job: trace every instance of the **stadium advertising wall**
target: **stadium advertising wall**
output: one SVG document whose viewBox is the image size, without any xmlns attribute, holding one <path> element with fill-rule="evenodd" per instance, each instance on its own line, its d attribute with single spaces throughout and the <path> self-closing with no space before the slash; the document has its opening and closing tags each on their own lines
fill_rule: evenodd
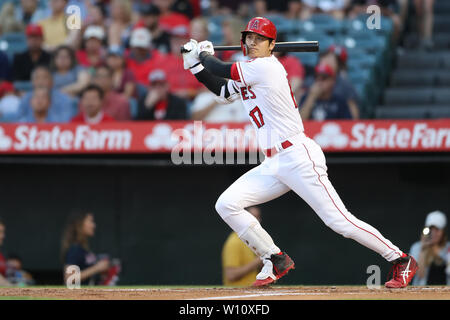
<svg viewBox="0 0 450 320">
<path fill-rule="evenodd" d="M 51 124 L 40 125 L 32 124 L 0 124 L 0 153 L 15 154 L 49 153 L 66 153 L 70 154 L 85 153 L 168 153 L 174 150 L 228 150 L 252 152 L 257 150 L 257 143 L 255 133 L 250 123 L 225 123 L 215 124 L 185 121 L 166 122 L 120 122 L 112 124 L 95 125 Z M 341 152 L 407 152 L 450 151 L 450 118 L 442 120 L 414 121 L 385 121 L 381 120 L 369 121 L 345 121 L 305 122 L 305 133 L 319 143 L 324 151 Z"/>
</svg>

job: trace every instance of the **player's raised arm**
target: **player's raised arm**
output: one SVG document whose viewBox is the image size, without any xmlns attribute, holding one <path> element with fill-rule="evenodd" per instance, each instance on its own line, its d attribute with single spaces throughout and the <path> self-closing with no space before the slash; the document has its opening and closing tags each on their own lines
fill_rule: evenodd
<svg viewBox="0 0 450 320">
<path fill-rule="evenodd" d="M 218 59 L 213 57 L 214 51 L 212 43 L 208 41 L 204 41 L 199 44 L 198 45 L 196 40 L 192 39 L 182 47 L 185 49 L 183 53 L 184 68 L 190 70 L 192 74 L 212 92 L 216 94 L 221 102 L 226 103 L 230 103 L 239 97 L 239 91 L 234 82 L 226 79 L 231 77 L 231 68 L 232 64 L 225 64 Z M 208 67 L 205 68 L 202 62 L 204 60 Z M 208 68 L 213 68 L 211 73 Z"/>
</svg>

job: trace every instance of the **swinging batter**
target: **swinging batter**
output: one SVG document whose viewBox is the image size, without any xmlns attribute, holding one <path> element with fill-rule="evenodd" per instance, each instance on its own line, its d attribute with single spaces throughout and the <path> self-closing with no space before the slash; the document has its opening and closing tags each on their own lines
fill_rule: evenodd
<svg viewBox="0 0 450 320">
<path fill-rule="evenodd" d="M 247 172 L 232 184 L 218 199 L 215 207 L 221 217 L 262 260 L 264 264 L 261 271 L 256 277 L 255 286 L 263 286 L 273 283 L 295 268 L 293 260 L 277 246 L 255 217 L 243 209 L 272 200 L 292 190 L 305 200 L 328 227 L 347 238 L 351 238 L 379 254 L 393 264 L 393 278 L 385 284 L 390 288 L 407 287 L 418 268 L 415 260 L 382 236 L 380 232 L 368 224 L 358 219 L 348 211 L 328 179 L 325 157 L 319 145 L 305 135 L 302 121 L 283 66 L 272 54 L 276 38 L 276 28 L 270 20 L 258 16 L 250 20 L 242 35 L 241 45 L 244 55 L 248 55 L 250 60 L 245 62 L 225 63 L 214 57 L 214 50 L 211 42 L 205 41 L 198 43 L 194 39 L 184 45 L 184 67 L 192 72 L 200 82 L 217 95 L 222 102 L 228 103 L 240 98 L 257 133 L 259 145 L 266 156 L 265 160 L 258 166 Z"/>
</svg>

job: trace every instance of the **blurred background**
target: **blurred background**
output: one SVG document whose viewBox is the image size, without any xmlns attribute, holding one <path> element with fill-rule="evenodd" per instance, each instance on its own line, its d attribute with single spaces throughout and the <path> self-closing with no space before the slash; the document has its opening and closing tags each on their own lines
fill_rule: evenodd
<svg viewBox="0 0 450 320">
<path fill-rule="evenodd" d="M 450 106 L 450 1 L 442 0 L 239 0 L 141 0 L 0 0 L 0 137 L 7 128 L 21 123 L 46 124 L 98 124 L 123 122 L 123 127 L 132 127 L 133 123 L 200 120 L 206 123 L 244 123 L 248 120 L 240 101 L 224 107 L 184 67 L 179 47 L 190 39 L 209 40 L 218 45 L 238 45 L 247 22 L 254 16 L 266 16 L 277 26 L 278 41 L 319 41 L 321 52 L 277 54 L 284 66 L 304 121 L 349 120 L 423 121 L 443 120 L 441 128 L 449 130 Z M 221 249 L 231 230 L 214 211 L 216 198 L 235 180 L 253 165 L 172 165 L 169 153 L 76 155 L 54 154 L 17 155 L 2 153 L 0 157 L 0 217 L 6 231 L 0 245 L 5 260 L 19 256 L 24 269 L 32 275 L 34 284 L 63 284 L 64 259 L 61 255 L 62 240 L 69 213 L 75 209 L 91 213 L 95 220 L 95 233 L 89 234 L 89 252 L 108 257 L 108 266 L 92 263 L 103 275 L 119 264 L 119 282 L 102 282 L 124 285 L 220 285 L 222 281 Z M 327 152 L 330 179 L 349 210 L 360 219 L 369 223 L 404 251 L 420 239 L 426 215 L 433 210 L 450 211 L 450 175 L 449 136 L 442 150 L 434 152 Z M 390 267 L 383 259 L 355 242 L 341 237 L 326 227 L 308 206 L 292 192 L 261 206 L 262 224 L 290 256 L 296 261 L 297 269 L 282 280 L 282 284 L 365 284 L 368 265 L 380 264 L 384 277 Z M 302 109 L 302 105 L 320 75 L 328 79 L 331 85 L 309 113 Z M 223 61 L 246 61 L 240 51 L 216 52 Z M 336 103 L 343 112 L 332 112 Z M 88 90 L 100 92 L 92 97 Z"/>
</svg>

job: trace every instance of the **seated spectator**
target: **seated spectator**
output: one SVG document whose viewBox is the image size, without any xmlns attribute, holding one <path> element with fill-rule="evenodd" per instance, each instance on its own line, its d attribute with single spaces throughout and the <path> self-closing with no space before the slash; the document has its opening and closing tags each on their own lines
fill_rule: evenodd
<svg viewBox="0 0 450 320">
<path fill-rule="evenodd" d="M 74 211 L 69 217 L 63 233 L 61 248 L 61 256 L 64 267 L 63 270 L 64 280 L 64 284 L 67 284 L 67 278 L 71 275 L 66 272 L 68 267 L 74 265 L 79 267 L 80 271 L 80 279 L 81 285 L 98 285 L 102 284 L 102 278 L 113 266 L 112 261 L 105 256 L 101 258 L 92 252 L 89 246 L 89 239 L 95 235 L 96 224 L 92 213 L 83 211 Z"/>
<path fill-rule="evenodd" d="M 102 123 L 115 121 L 113 118 L 103 111 L 103 106 L 104 92 L 98 85 L 92 84 L 86 87 L 81 93 L 80 108 L 80 113 L 72 119 L 72 123 L 98 124 Z"/>
<path fill-rule="evenodd" d="M 77 61 L 81 66 L 89 68 L 96 68 L 104 63 L 105 54 L 105 50 L 103 46 L 103 42 L 105 39 L 105 33 L 103 27 L 92 25 L 87 27 L 83 35 L 83 43 L 84 49 L 78 50 L 76 54 Z"/>
<path fill-rule="evenodd" d="M 398 0 L 351 0 L 351 7 L 348 16 L 351 19 L 356 17 L 359 15 L 367 15 L 367 8 L 371 5 L 377 5 L 381 10 L 381 15 L 388 17 L 392 20 L 394 28 L 392 38 L 393 43 L 397 44 L 403 29 L 403 25 L 401 15 L 397 13 L 397 8 Z"/>
<path fill-rule="evenodd" d="M 173 3 L 171 8 L 172 12 L 181 14 L 187 17 L 191 20 L 194 18 L 194 8 L 192 4 L 192 1 L 188 0 L 175 0 Z M 199 2 L 197 5 L 200 6 Z M 199 11 L 199 13 L 197 15 L 201 13 Z"/>
<path fill-rule="evenodd" d="M 39 0 L 20 0 L 20 5 L 15 6 L 15 13 L 14 13 L 16 20 L 22 22 L 22 25 L 35 24 L 39 21 L 44 19 L 48 17 L 48 12 L 44 9 L 39 7 Z"/>
<path fill-rule="evenodd" d="M 30 103 L 31 107 L 31 113 L 29 113 L 24 117 L 19 120 L 19 122 L 32 123 L 45 123 L 62 122 L 66 122 L 66 119 L 62 118 L 59 114 L 51 113 L 49 112 L 51 105 L 51 91 L 47 88 L 43 87 L 39 87 L 33 90 Z"/>
<path fill-rule="evenodd" d="M 83 88 L 87 86 L 90 80 L 90 75 L 85 69 L 77 64 L 74 50 L 68 46 L 60 46 L 54 52 L 51 64 L 51 68 L 53 72 L 53 76 L 54 88 L 59 90 L 62 92 L 72 96 L 75 96 L 79 94 Z"/>
<path fill-rule="evenodd" d="M 96 69 L 96 72 L 94 78 L 94 83 L 100 87 L 103 91 L 104 96 L 103 101 L 103 105 L 102 110 L 107 114 L 116 120 L 121 121 L 126 121 L 131 120 L 130 109 L 129 102 L 126 96 L 113 90 L 113 71 L 109 67 L 105 66 L 101 66 Z"/>
<path fill-rule="evenodd" d="M 170 34 L 166 31 L 161 28 L 159 23 L 160 11 L 158 7 L 153 4 L 149 3 L 142 3 L 140 9 L 140 19 L 136 25 L 135 28 L 143 27 L 148 29 L 151 34 L 152 43 L 152 47 L 162 53 L 165 54 L 170 52 Z"/>
<path fill-rule="evenodd" d="M 325 63 L 320 63 L 316 68 L 316 76 L 315 81 L 301 100 L 299 106 L 301 106 L 300 113 L 303 120 L 308 120 L 308 119 L 320 121 L 331 119 L 351 119 L 354 117 L 345 99 L 333 91 L 336 83 L 336 74 L 333 68 L 329 65 Z"/>
<path fill-rule="evenodd" d="M 222 249 L 222 262 L 223 284 L 226 286 L 251 286 L 255 280 L 258 273 L 263 264 L 261 259 L 241 240 L 235 232 L 232 232 L 228 237 Z M 261 215 L 259 207 L 251 207 L 246 209 L 259 221 L 261 221 Z"/>
<path fill-rule="evenodd" d="M 7 279 L 11 284 L 21 286 L 34 285 L 35 282 L 31 274 L 23 269 L 23 265 L 22 260 L 18 255 L 13 254 L 9 254 L 7 261 Z"/>
<path fill-rule="evenodd" d="M 191 118 L 194 120 L 200 120 L 213 123 L 224 122 L 248 122 L 248 116 L 240 98 L 229 104 L 224 104 L 216 100 L 217 96 L 213 93 L 209 91 L 202 91 L 194 98 L 191 108 Z"/>
<path fill-rule="evenodd" d="M 153 3 L 159 8 L 160 12 L 159 23 L 162 29 L 170 32 L 174 27 L 181 26 L 188 28 L 190 23 L 188 16 L 177 12 L 173 12 L 174 0 L 154 0 Z"/>
<path fill-rule="evenodd" d="M 190 36 L 191 38 L 196 40 L 199 42 L 204 41 L 209 39 L 208 20 L 204 17 L 197 17 L 190 21 L 190 28 L 191 32 Z"/>
<path fill-rule="evenodd" d="M 332 45 L 323 55 L 322 53 L 318 63 L 323 62 L 329 64 L 337 74 L 335 87 L 334 88 L 334 93 L 340 95 L 346 100 L 348 104 L 354 119 L 359 119 L 359 97 L 357 92 L 353 85 L 348 78 L 345 70 L 347 55 L 343 50 L 346 50 L 343 48 L 338 46 Z"/>
<path fill-rule="evenodd" d="M 73 39 L 71 44 L 72 48 L 78 49 L 83 47 L 83 37 L 87 28 L 91 26 L 95 26 L 103 28 L 107 25 L 106 20 L 107 22 L 107 15 L 106 4 L 102 2 L 97 2 L 90 4 L 86 7 L 86 18 L 82 21 L 81 29 L 77 32 L 77 36 Z M 71 2 L 75 0 L 71 0 Z M 77 0 L 82 1 L 84 0 Z"/>
<path fill-rule="evenodd" d="M 170 85 L 167 80 L 166 74 L 163 70 L 157 69 L 150 73 L 149 78 L 150 86 L 147 95 L 138 102 L 138 112 L 136 120 L 178 120 L 187 119 L 187 106 L 186 101 L 174 95 L 170 91 Z"/>
<path fill-rule="evenodd" d="M 301 17 L 302 11 L 302 0 L 288 0 L 287 7 L 288 7 L 286 11 L 284 11 L 284 16 L 288 19 L 298 19 Z"/>
<path fill-rule="evenodd" d="M 415 0 L 414 4 L 417 20 L 417 27 L 420 40 L 420 47 L 427 50 L 431 50 L 434 46 L 433 39 L 434 10 L 434 4 L 435 0 Z"/>
<path fill-rule="evenodd" d="M 3 255 L 0 250 L 0 286 L 7 286 L 12 285 L 7 281 L 6 276 L 7 266 L 5 257 Z M 5 230 L 6 230 L 4 222 L 0 219 L 0 247 L 2 246 L 5 236 Z"/>
<path fill-rule="evenodd" d="M 200 89 L 205 87 L 199 82 L 196 79 L 189 70 L 185 70 L 183 66 L 183 59 L 180 50 L 181 46 L 189 41 L 189 30 L 184 26 L 179 26 L 171 29 L 171 53 L 166 56 L 162 65 L 167 77 L 172 93 L 184 99 L 191 100 L 197 95 Z"/>
<path fill-rule="evenodd" d="M 278 58 L 278 59 L 285 69 L 287 73 L 287 77 L 294 97 L 298 97 L 302 95 L 302 88 L 303 82 L 305 78 L 305 70 L 302 64 L 299 59 L 294 56 L 289 54 L 286 52 L 274 52 L 274 56 Z M 280 43 L 284 40 L 279 40 Z"/>
<path fill-rule="evenodd" d="M 108 27 L 108 45 L 114 47 L 125 47 L 127 43 L 131 33 L 133 25 L 132 24 L 132 5 L 131 0 L 112 0 L 110 6 L 110 17 L 111 21 Z"/>
<path fill-rule="evenodd" d="M 124 56 L 124 51 L 119 48 L 110 48 L 106 60 L 106 64 L 112 71 L 112 84 L 113 90 L 119 93 L 123 94 L 128 98 L 135 97 L 137 93 L 136 92 L 136 81 L 134 76 L 132 72 L 126 68 L 126 64 Z"/>
<path fill-rule="evenodd" d="M 450 242 L 448 242 L 446 230 L 447 219 L 445 214 L 440 211 L 433 211 L 428 214 L 426 218 L 420 241 L 416 242 L 411 246 L 410 255 L 414 257 L 418 263 L 419 268 L 412 282 L 412 285 L 450 285 Z"/>
<path fill-rule="evenodd" d="M 8 57 L 4 52 L 0 50 L 0 81 L 4 80 L 8 81 L 11 80 L 12 76 L 11 64 L 10 63 Z"/>
<path fill-rule="evenodd" d="M 303 7 L 301 14 L 301 18 L 305 20 L 310 18 L 313 14 L 322 13 L 328 14 L 332 16 L 336 19 L 343 19 L 345 16 L 345 11 L 347 8 L 347 2 L 349 1 L 343 0 L 302 0 Z"/>
<path fill-rule="evenodd" d="M 41 88 L 45 88 L 49 90 L 51 94 L 50 100 L 51 104 L 48 112 L 48 116 L 51 121 L 69 122 L 74 113 L 74 108 L 75 100 L 71 97 L 61 92 L 53 87 L 53 80 L 51 71 L 48 67 L 42 66 L 37 66 L 32 73 L 32 81 L 33 91 L 26 93 L 21 98 L 18 115 L 18 119 L 33 119 L 33 111 L 31 107 L 31 100 L 34 90 Z"/>
<path fill-rule="evenodd" d="M 69 37 L 69 32 L 67 28 L 66 21 L 66 16 L 65 9 L 67 4 L 67 0 L 50 0 L 51 15 L 49 17 L 37 22 L 42 27 L 44 35 L 44 46 L 47 50 L 52 51 L 59 45 L 68 44 Z"/>
<path fill-rule="evenodd" d="M 163 63 L 165 63 L 162 55 L 159 51 L 151 47 L 151 36 L 149 31 L 145 28 L 138 28 L 133 30 L 130 41 L 130 51 L 126 61 L 127 68 L 132 72 L 137 82 L 146 87 L 148 83 L 148 77 L 151 71 L 157 68 L 160 68 Z"/>
<path fill-rule="evenodd" d="M 22 32 L 24 28 L 24 26 L 20 21 L 16 20 L 14 13 L 14 4 L 10 2 L 6 2 L 2 7 L 0 4 L 0 35 L 3 34 L 17 32 Z"/>
<path fill-rule="evenodd" d="M 241 31 L 244 30 L 246 26 L 244 21 L 240 18 L 231 16 L 231 17 L 224 19 L 222 23 L 223 39 L 223 45 L 228 46 L 236 45 L 240 44 L 241 38 Z M 216 53 L 218 58 L 224 61 L 240 61 L 243 59 L 243 55 L 241 51 L 221 51 Z"/>
<path fill-rule="evenodd" d="M 43 49 L 42 45 L 43 43 L 43 33 L 42 28 L 38 25 L 28 25 L 25 32 L 26 33 L 28 50 L 14 55 L 13 64 L 13 81 L 30 81 L 31 77 L 31 73 L 34 68 L 40 65 L 49 66 L 51 59 L 51 55 Z"/>
<path fill-rule="evenodd" d="M 14 86 L 11 82 L 4 81 L 0 83 L 0 121 L 3 120 L 7 121 L 16 118 L 19 111 L 20 99 L 16 93 Z"/>
</svg>

